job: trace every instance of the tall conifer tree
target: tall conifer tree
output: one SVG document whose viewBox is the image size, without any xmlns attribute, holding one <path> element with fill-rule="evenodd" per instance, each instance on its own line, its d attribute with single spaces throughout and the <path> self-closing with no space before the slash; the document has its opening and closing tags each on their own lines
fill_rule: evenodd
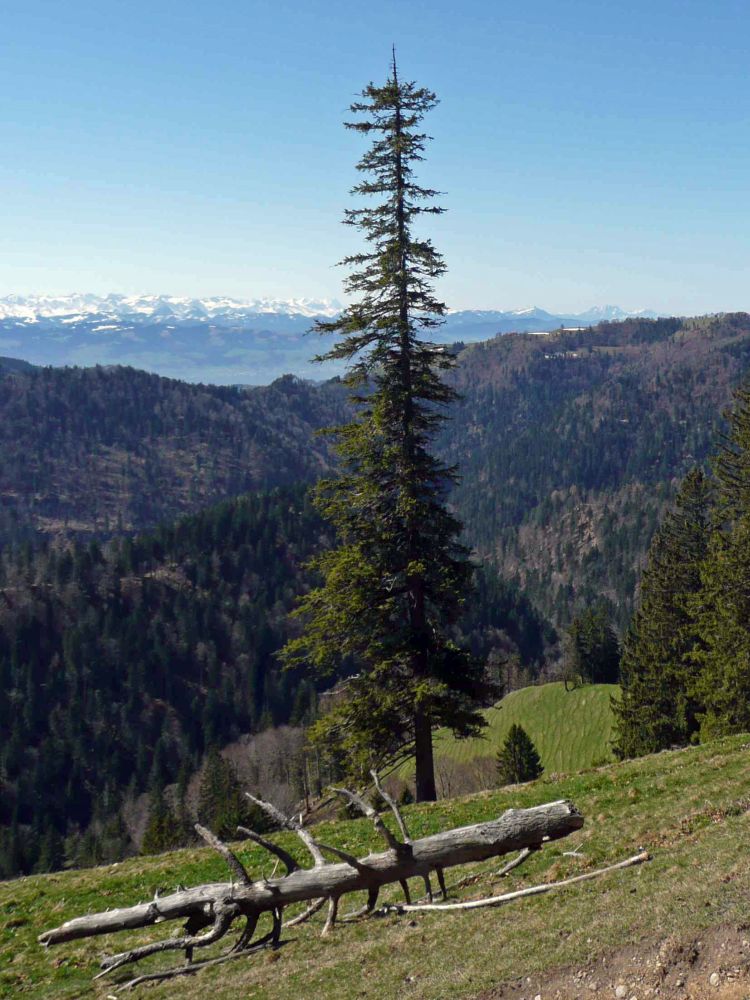
<svg viewBox="0 0 750 1000">
<path fill-rule="evenodd" d="M 374 140 L 357 165 L 365 178 L 351 192 L 375 202 L 346 212 L 345 222 L 362 230 L 367 247 L 341 262 L 352 269 L 345 287 L 356 299 L 335 321 L 318 323 L 318 332 L 339 335 L 335 346 L 318 360 L 343 359 L 350 363 L 347 379 L 359 408 L 355 421 L 336 430 L 341 467 L 339 478 L 323 481 L 316 490 L 316 506 L 336 528 L 339 546 L 316 560 L 324 583 L 305 597 L 299 611 L 306 625 L 303 636 L 286 647 L 286 662 L 307 662 L 318 674 L 333 671 L 345 658 L 354 664 L 358 674 L 349 682 L 345 698 L 316 725 L 315 738 L 332 748 L 350 771 L 362 771 L 413 751 L 415 757 L 417 799 L 436 798 L 432 749 L 432 728 L 446 725 L 459 735 L 476 734 L 484 723 L 476 705 L 490 694 L 480 666 L 450 638 L 472 575 L 467 551 L 458 541 L 460 525 L 446 507 L 446 492 L 456 473 L 433 458 L 428 447 L 456 393 L 441 378 L 454 362 L 449 352 L 424 337 L 440 323 L 446 307 L 434 295 L 432 282 L 445 272 L 443 260 L 429 239 L 414 235 L 413 225 L 421 216 L 444 211 L 432 203 L 437 191 L 418 185 L 414 173 L 429 138 L 419 129 L 424 115 L 438 103 L 433 92 L 399 79 L 394 55 L 390 77 L 382 87 L 370 84 L 350 110 L 358 118 L 346 126 Z"/>
<path fill-rule="evenodd" d="M 579 680 L 584 683 L 616 683 L 619 677 L 620 645 L 617 635 L 611 623 L 605 606 L 601 604 L 595 607 L 586 608 L 574 618 L 568 630 L 568 647 L 565 666 L 566 685 L 569 678 L 575 685 Z"/>
<path fill-rule="evenodd" d="M 702 738 L 709 738 L 734 732 L 743 732 L 750 728 L 750 384 L 746 384 L 734 392 L 734 407 L 728 415 L 729 427 L 714 463 L 717 499 L 714 517 L 714 530 L 701 572 L 702 590 L 696 603 L 696 618 L 700 639 L 691 655 L 697 671 L 696 694 L 701 706 L 700 718 Z"/>
<path fill-rule="evenodd" d="M 698 729 L 695 686 L 698 669 L 691 657 L 699 634 L 694 612 L 694 599 L 701 586 L 701 566 L 706 554 L 710 536 L 711 484 L 700 469 L 694 469 L 686 476 L 677 495 L 674 509 L 667 514 L 651 545 L 641 584 L 640 604 L 625 640 L 620 667 L 622 690 L 621 699 L 612 701 L 617 723 L 616 751 L 620 757 L 638 756 L 686 742 Z"/>
</svg>

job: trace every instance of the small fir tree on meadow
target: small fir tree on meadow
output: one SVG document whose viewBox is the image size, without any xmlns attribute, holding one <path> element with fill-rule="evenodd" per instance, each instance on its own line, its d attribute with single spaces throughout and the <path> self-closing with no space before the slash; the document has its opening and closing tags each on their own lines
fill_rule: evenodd
<svg viewBox="0 0 750 1000">
<path fill-rule="evenodd" d="M 543 769 L 539 755 L 532 740 L 521 726 L 514 723 L 510 728 L 505 741 L 496 758 L 496 767 L 499 780 L 501 784 L 515 784 L 534 780 L 542 774 Z"/>
</svg>

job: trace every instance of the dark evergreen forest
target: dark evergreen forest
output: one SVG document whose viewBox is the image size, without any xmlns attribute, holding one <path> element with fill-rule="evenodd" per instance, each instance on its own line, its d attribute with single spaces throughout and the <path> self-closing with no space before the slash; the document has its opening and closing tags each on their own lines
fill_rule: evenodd
<svg viewBox="0 0 750 1000">
<path fill-rule="evenodd" d="M 95 535 L 101 538 L 125 531 L 142 530 L 246 492 L 313 480 L 329 467 L 325 440 L 314 435 L 319 428 L 344 419 L 347 395 L 335 381 L 323 387 L 288 376 L 262 388 L 193 385 L 131 369 L 98 367 L 86 369 L 41 368 L 15 372 L 0 368 L 0 544 L 46 537 Z"/>
<path fill-rule="evenodd" d="M 99 544 L 96 540 L 8 550 L 0 561 L 0 819 L 0 874 L 7 876 L 60 863 L 60 853 L 49 846 L 79 834 L 85 846 L 74 854 L 77 863 L 117 857 L 132 849 L 118 814 L 124 797 L 184 781 L 212 748 L 222 747 L 239 736 L 282 724 L 308 722 L 316 712 L 317 692 L 301 670 L 281 671 L 275 654 L 290 636 L 289 613 L 297 597 L 311 582 L 303 566 L 316 550 L 330 542 L 302 487 L 239 498 L 149 533 Z M 479 574 L 475 598 L 469 603 L 457 637 L 481 659 L 497 665 L 517 658 L 533 678 L 555 634 L 516 590 L 488 573 Z"/>
<path fill-rule="evenodd" d="M 651 753 L 674 746 L 746 731 L 750 728 L 750 402 L 750 387 L 747 383 L 736 391 L 727 427 L 707 474 L 701 469 L 692 469 L 681 485 L 673 510 L 669 511 L 652 542 L 642 582 L 640 604 L 626 636 L 622 666 L 622 696 L 614 705 L 617 722 L 617 752 L 623 757 Z"/>
</svg>

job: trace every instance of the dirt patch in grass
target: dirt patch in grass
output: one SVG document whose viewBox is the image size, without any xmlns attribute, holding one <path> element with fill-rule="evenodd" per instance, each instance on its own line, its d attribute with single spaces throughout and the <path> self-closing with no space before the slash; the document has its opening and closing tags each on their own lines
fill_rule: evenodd
<svg viewBox="0 0 750 1000">
<path fill-rule="evenodd" d="M 750 925 L 724 925 L 704 929 L 700 935 L 680 938 L 673 935 L 662 939 L 649 939 L 596 958 L 584 965 L 573 965 L 546 971 L 539 975 L 519 978 L 481 993 L 475 1000 L 590 1000 L 596 996 L 620 1000 L 644 1000 L 657 997 L 662 1000 L 746 1000 L 750 995 Z"/>
</svg>

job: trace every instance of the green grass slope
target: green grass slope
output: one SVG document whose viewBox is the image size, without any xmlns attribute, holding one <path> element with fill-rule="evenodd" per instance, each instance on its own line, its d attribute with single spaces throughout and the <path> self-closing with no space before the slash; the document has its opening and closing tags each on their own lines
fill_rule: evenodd
<svg viewBox="0 0 750 1000">
<path fill-rule="evenodd" d="M 610 705 L 611 696 L 620 692 L 617 685 L 587 685 L 565 692 L 563 682 L 529 687 L 510 693 L 498 705 L 486 711 L 488 726 L 482 739 L 456 740 L 446 733 L 439 733 L 434 750 L 437 755 L 468 761 L 477 756 L 496 755 L 513 724 L 520 724 L 532 739 L 547 773 L 571 773 L 612 759 L 611 742 L 613 731 L 613 716 Z"/>
<path fill-rule="evenodd" d="M 648 864 L 495 909 L 385 917 L 337 927 L 331 937 L 321 940 L 322 914 L 306 925 L 284 931 L 284 947 L 201 972 L 195 977 L 144 987 L 138 995 L 157 1000 L 192 998 L 274 1000 L 365 998 L 372 1000 L 469 1000 L 493 985 L 563 965 L 599 960 L 614 949 L 649 939 L 679 938 L 719 924 L 746 922 L 750 875 L 750 855 L 746 848 L 750 827 L 750 771 L 747 736 L 600 768 L 563 779 L 548 777 L 527 785 L 406 809 L 406 818 L 413 837 L 497 816 L 505 808 L 527 806 L 565 797 L 574 801 L 585 817 L 585 828 L 565 840 L 549 845 L 498 885 L 490 877 L 498 862 L 473 867 L 486 878 L 458 893 L 464 899 L 573 875 L 620 860 L 646 847 L 654 857 Z M 58 946 L 46 951 L 36 944 L 37 933 L 87 911 L 131 904 L 152 897 L 156 889 L 227 878 L 221 858 L 197 848 L 155 858 L 140 858 L 106 868 L 32 877 L 0 885 L 0 994 L 4 997 L 65 1000 L 75 997 L 103 999 L 117 992 L 118 974 L 111 981 L 90 982 L 101 955 L 172 932 L 171 926 Z M 379 845 L 369 822 L 360 820 L 322 824 L 315 830 L 319 839 L 360 854 Z M 240 854 L 256 876 L 271 873 L 272 861 L 252 847 L 241 846 Z M 448 871 L 448 886 L 468 871 L 466 867 Z M 278 838 L 300 855 L 295 839 L 281 834 Z"/>
</svg>

